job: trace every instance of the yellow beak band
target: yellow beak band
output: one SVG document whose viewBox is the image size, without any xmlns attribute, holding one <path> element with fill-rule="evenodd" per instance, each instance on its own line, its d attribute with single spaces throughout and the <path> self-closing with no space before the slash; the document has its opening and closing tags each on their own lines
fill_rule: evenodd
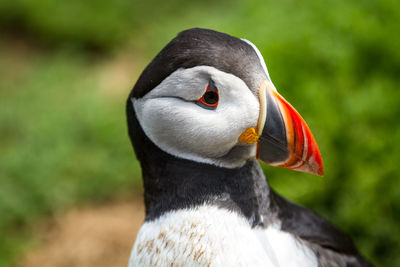
<svg viewBox="0 0 400 267">
<path fill-rule="evenodd" d="M 251 128 L 248 128 L 239 136 L 238 141 L 242 143 L 253 144 L 257 142 L 259 138 L 259 136 L 257 133 L 255 128 L 253 127 L 249 127 Z"/>
</svg>

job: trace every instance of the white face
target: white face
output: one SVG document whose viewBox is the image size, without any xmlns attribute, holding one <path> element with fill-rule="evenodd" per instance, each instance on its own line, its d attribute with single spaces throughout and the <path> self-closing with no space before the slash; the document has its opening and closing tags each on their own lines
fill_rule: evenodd
<svg viewBox="0 0 400 267">
<path fill-rule="evenodd" d="M 256 126 L 259 114 L 259 102 L 257 98 L 240 78 L 208 66 L 200 66 L 187 69 L 179 69 L 174 72 L 141 99 L 131 99 L 139 122 L 142 128 L 151 141 L 164 151 L 177 157 L 227 167 L 237 167 L 243 165 L 248 158 L 255 156 L 256 146 L 252 145 L 239 143 L 238 138 L 247 128 Z M 197 100 L 201 98 L 205 92 L 211 80 L 218 89 L 219 99 L 217 108 L 213 110 L 207 109 L 196 104 Z"/>
</svg>

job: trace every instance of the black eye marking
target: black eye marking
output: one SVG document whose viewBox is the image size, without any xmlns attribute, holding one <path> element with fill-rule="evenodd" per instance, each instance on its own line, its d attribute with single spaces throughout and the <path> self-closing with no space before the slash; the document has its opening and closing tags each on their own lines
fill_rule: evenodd
<svg viewBox="0 0 400 267">
<path fill-rule="evenodd" d="M 213 110 L 214 110 L 217 108 L 219 100 L 219 95 L 218 90 L 212 80 L 211 79 L 207 87 L 206 91 L 201 98 L 196 101 L 196 104 L 206 109 Z"/>
</svg>

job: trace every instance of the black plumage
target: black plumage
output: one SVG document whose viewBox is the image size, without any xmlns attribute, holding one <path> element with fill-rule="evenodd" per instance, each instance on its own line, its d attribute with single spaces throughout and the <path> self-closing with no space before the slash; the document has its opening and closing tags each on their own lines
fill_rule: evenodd
<svg viewBox="0 0 400 267">
<path fill-rule="evenodd" d="M 162 49 L 143 71 L 135 85 L 130 96 L 137 98 L 143 97 L 148 92 L 155 87 L 168 76 L 179 68 L 189 68 L 197 66 L 211 66 L 225 72 L 233 74 L 241 79 L 247 84 L 250 89 L 254 89 L 255 94 L 258 86 L 266 77 L 257 55 L 252 47 L 238 38 L 222 33 L 210 30 L 196 28 L 182 32 Z"/>
</svg>

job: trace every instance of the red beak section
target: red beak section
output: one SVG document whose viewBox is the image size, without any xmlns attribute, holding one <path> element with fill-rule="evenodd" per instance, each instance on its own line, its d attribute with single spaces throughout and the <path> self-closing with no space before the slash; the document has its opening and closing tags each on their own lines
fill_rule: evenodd
<svg viewBox="0 0 400 267">
<path fill-rule="evenodd" d="M 257 158 L 269 165 L 282 167 L 298 171 L 305 172 L 321 176 L 324 174 L 323 165 L 320 152 L 316 142 L 307 124 L 296 110 L 277 92 L 269 81 L 265 81 L 260 87 L 259 94 L 261 106 L 260 111 L 260 117 L 257 130 L 259 137 L 257 154 Z"/>
</svg>

